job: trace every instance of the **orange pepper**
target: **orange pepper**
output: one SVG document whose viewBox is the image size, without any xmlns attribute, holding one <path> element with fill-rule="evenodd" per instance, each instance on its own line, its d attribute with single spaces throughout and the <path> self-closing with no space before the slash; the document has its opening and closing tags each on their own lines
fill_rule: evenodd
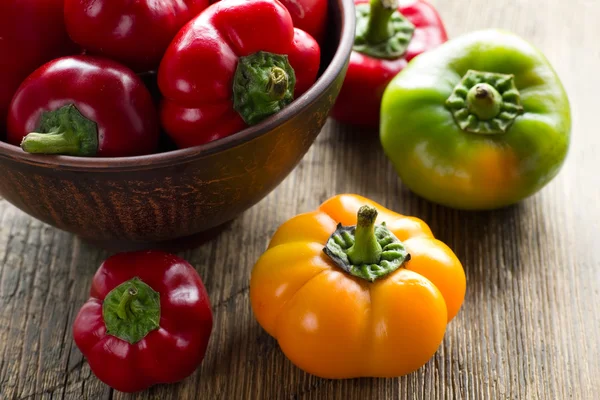
<svg viewBox="0 0 600 400">
<path fill-rule="evenodd" d="M 315 211 L 299 215 L 287 221 L 277 230 L 268 247 L 253 269 L 250 286 L 250 295 L 253 311 L 260 325 L 277 340 L 283 352 L 295 365 L 309 373 L 324 378 L 393 377 L 405 375 L 423 366 L 437 350 L 443 338 L 447 324 L 458 312 L 465 296 L 466 282 L 462 265 L 450 248 L 435 238 L 427 225 L 419 219 L 395 213 L 368 199 L 355 195 L 339 195 L 328 200 Z"/>
</svg>

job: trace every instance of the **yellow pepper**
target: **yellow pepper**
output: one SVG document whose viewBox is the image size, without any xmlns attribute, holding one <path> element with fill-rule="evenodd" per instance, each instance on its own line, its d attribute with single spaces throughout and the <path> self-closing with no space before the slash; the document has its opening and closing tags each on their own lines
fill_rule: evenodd
<svg viewBox="0 0 600 400">
<path fill-rule="evenodd" d="M 461 264 L 451 249 L 435 238 L 427 225 L 419 219 L 395 213 L 368 199 L 355 195 L 339 195 L 328 200 L 315 211 L 299 215 L 284 223 L 274 235 L 267 250 L 260 258 L 252 271 L 250 293 L 253 311 L 260 325 L 277 340 L 283 352 L 295 365 L 309 373 L 324 378 L 392 377 L 405 375 L 423 366 L 437 350 L 443 338 L 447 324 L 458 312 L 464 298 L 466 286 L 465 275 Z"/>
</svg>

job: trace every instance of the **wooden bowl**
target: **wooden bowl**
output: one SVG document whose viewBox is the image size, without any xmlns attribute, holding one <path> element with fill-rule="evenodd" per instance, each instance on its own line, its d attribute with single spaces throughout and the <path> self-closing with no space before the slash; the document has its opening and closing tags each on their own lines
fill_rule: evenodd
<svg viewBox="0 0 600 400">
<path fill-rule="evenodd" d="M 0 195 L 20 209 L 39 220 L 110 248 L 117 242 L 120 249 L 151 247 L 162 242 L 184 242 L 181 238 L 207 231 L 231 220 L 255 204 L 275 188 L 293 169 L 305 154 L 322 129 L 343 83 L 354 38 L 354 6 L 352 0 L 330 0 L 328 43 L 323 46 L 322 73 L 314 86 L 282 111 L 259 124 L 228 137 L 202 146 L 145 156 L 121 158 L 86 158 L 31 155 L 14 146 L 0 141 Z"/>
</svg>

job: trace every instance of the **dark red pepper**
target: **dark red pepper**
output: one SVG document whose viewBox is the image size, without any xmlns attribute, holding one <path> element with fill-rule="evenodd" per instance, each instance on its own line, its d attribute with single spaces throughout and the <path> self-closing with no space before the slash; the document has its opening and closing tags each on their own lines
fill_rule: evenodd
<svg viewBox="0 0 600 400">
<path fill-rule="evenodd" d="M 179 147 L 192 147 L 230 135 L 279 111 L 310 87 L 314 82 L 319 69 L 320 49 L 315 40 L 306 33 L 294 28 L 290 14 L 282 4 L 275 0 L 223 0 L 212 5 L 182 29 L 168 48 L 159 69 L 158 78 L 159 87 L 165 99 L 161 108 L 162 125 Z"/>
<path fill-rule="evenodd" d="M 398 0 L 356 0 L 357 27 L 354 50 L 351 55 L 348 71 L 340 94 L 332 111 L 332 117 L 341 122 L 363 126 L 378 127 L 379 123 L 380 105 L 384 90 L 394 76 L 398 74 L 414 57 L 447 41 L 447 35 L 441 19 L 434 7 L 423 0 L 415 0 L 398 5 Z"/>
<path fill-rule="evenodd" d="M 118 157 L 148 154 L 156 151 L 158 143 L 159 123 L 150 93 L 134 72 L 114 61 L 92 56 L 70 56 L 51 61 L 39 68 L 22 83 L 12 101 L 8 121 L 8 142 L 22 147 L 24 151 L 32 153 L 83 156 Z"/>
<path fill-rule="evenodd" d="M 325 37 L 328 9 L 328 0 L 280 0 L 282 4 L 286 7 L 291 14 L 294 26 L 308 33 L 317 40 L 321 45 Z"/>
<path fill-rule="evenodd" d="M 166 48 L 181 27 L 208 6 L 208 0 L 91 0 L 65 0 L 65 19 L 70 36 L 90 53 L 101 55 L 121 62 L 138 72 L 144 72 L 157 68 Z"/>
<path fill-rule="evenodd" d="M 279 0 L 289 11 L 295 27 L 307 32 L 321 44 L 325 38 L 328 10 L 328 0 Z M 211 5 L 219 0 L 210 0 Z"/>
<path fill-rule="evenodd" d="M 123 253 L 112 256 L 103 263 L 93 278 L 89 299 L 79 311 L 73 326 L 73 336 L 77 346 L 86 358 L 94 374 L 103 382 L 115 389 L 124 392 L 137 392 L 159 383 L 173 383 L 184 379 L 194 372 L 204 357 L 211 333 L 213 321 L 210 302 L 204 285 L 195 269 L 184 260 L 173 255 L 156 251 Z"/>
<path fill-rule="evenodd" d="M 76 47 L 69 39 L 64 25 L 63 10 L 63 0 L 0 0 L 0 133 L 4 130 L 10 102 L 20 83 L 37 68 L 51 59 L 76 52 Z"/>
</svg>

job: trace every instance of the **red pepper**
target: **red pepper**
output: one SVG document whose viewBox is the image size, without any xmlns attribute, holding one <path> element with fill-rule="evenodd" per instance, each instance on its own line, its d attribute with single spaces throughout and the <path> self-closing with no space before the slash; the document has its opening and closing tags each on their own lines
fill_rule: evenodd
<svg viewBox="0 0 600 400">
<path fill-rule="evenodd" d="M 294 26 L 308 33 L 320 43 L 322 43 L 325 37 L 328 9 L 328 0 L 279 0 L 288 10 L 292 18 Z M 211 5 L 218 0 L 210 0 Z"/>
<path fill-rule="evenodd" d="M 203 283 L 194 268 L 184 260 L 173 255 L 155 251 L 116 254 L 104 262 L 94 276 L 91 288 L 90 298 L 79 311 L 73 326 L 73 335 L 76 345 L 87 359 L 93 373 L 103 382 L 115 389 L 124 392 L 134 392 L 143 390 L 155 384 L 176 382 L 190 376 L 203 360 L 212 329 L 213 320 L 209 299 Z"/>
<path fill-rule="evenodd" d="M 223 0 L 212 5 L 183 28 L 168 48 L 160 66 L 158 76 L 159 87 L 165 99 L 161 108 L 162 125 L 179 147 L 192 147 L 230 135 L 279 111 L 310 87 L 314 83 L 319 69 L 320 51 L 318 44 L 310 35 L 294 28 L 290 14 L 282 4 L 275 0 Z"/>
<path fill-rule="evenodd" d="M 357 27 L 354 50 L 351 55 L 348 71 L 340 94 L 332 111 L 332 117 L 341 122 L 364 126 L 378 127 L 379 123 L 380 103 L 385 89 L 393 77 L 399 73 L 414 57 L 447 41 L 447 35 L 441 19 L 433 6 L 422 0 L 403 2 L 399 7 L 398 0 L 367 0 L 356 0 Z"/>
<path fill-rule="evenodd" d="M 325 39 L 328 10 L 328 0 L 281 0 L 289 11 L 296 27 L 305 31 L 310 34 L 321 44 Z"/>
<path fill-rule="evenodd" d="M 144 72 L 157 68 L 166 48 L 181 27 L 208 6 L 208 0 L 135 0 L 65 0 L 65 19 L 68 31 L 73 40 L 93 54 L 102 55 L 121 62 L 138 72 Z"/>
<path fill-rule="evenodd" d="M 328 8 L 328 0 L 280 0 L 283 5 L 288 9 L 293 20 L 294 26 L 308 33 L 320 43 L 322 43 L 325 38 Z"/>
<path fill-rule="evenodd" d="M 70 56 L 51 61 L 39 68 L 24 81 L 16 93 L 12 102 L 8 120 L 8 142 L 22 147 L 26 152 L 32 153 L 83 156 L 118 157 L 153 153 L 158 147 L 159 125 L 151 95 L 140 79 L 131 70 L 111 60 L 89 56 Z"/>
<path fill-rule="evenodd" d="M 0 133 L 4 130 L 7 115 L 10 102 L 20 83 L 32 72 L 46 62 L 54 58 L 76 52 L 76 47 L 70 40 L 65 29 L 63 17 L 63 0 L 0 0 Z"/>
</svg>

